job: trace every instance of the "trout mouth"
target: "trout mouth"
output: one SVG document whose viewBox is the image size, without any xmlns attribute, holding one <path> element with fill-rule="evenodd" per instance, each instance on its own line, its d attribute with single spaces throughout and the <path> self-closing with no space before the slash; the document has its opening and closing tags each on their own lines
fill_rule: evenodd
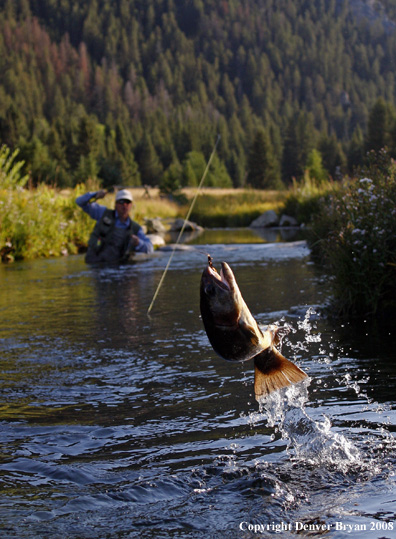
<svg viewBox="0 0 396 539">
<path fill-rule="evenodd" d="M 227 291 L 231 291 L 231 286 L 227 279 L 226 272 L 224 269 L 224 263 L 222 263 L 222 267 L 219 275 L 218 271 L 212 266 L 208 265 L 206 269 L 206 285 L 212 285 L 217 286 L 222 289 Z"/>
<path fill-rule="evenodd" d="M 207 265 L 202 274 L 201 287 L 201 312 L 203 307 L 210 313 L 209 316 L 213 324 L 213 328 L 223 328 L 229 330 L 237 329 L 239 315 L 238 306 L 234 298 L 233 275 L 231 270 L 225 262 L 221 262 L 220 274 L 211 263 Z"/>
</svg>

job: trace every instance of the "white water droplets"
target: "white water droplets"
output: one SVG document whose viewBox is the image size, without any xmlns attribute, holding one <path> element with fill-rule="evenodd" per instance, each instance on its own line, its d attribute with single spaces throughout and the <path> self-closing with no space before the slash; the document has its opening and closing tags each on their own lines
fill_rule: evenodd
<svg viewBox="0 0 396 539">
<path fill-rule="evenodd" d="M 301 351 L 308 352 L 311 343 L 321 343 L 321 334 L 318 332 L 314 332 L 315 330 L 314 324 L 311 321 L 311 317 L 317 314 L 313 307 L 309 307 L 306 312 L 303 320 L 299 320 L 297 323 L 297 329 L 292 328 L 294 327 L 289 326 L 293 334 L 300 330 L 304 333 L 304 339 L 292 344 L 288 342 L 288 346 L 290 346 L 294 352 Z"/>
<path fill-rule="evenodd" d="M 314 327 L 310 320 L 311 316 L 317 314 L 315 310 L 311 306 L 306 312 L 305 316 L 303 321 L 298 321 L 298 329 L 305 331 L 305 339 L 306 343 L 321 342 L 321 337 L 320 333 L 312 334 Z"/>
<path fill-rule="evenodd" d="M 305 408 L 308 401 L 308 389 L 311 379 L 309 378 L 299 383 L 272 393 L 264 398 L 259 403 L 259 411 L 249 414 L 248 421 L 251 426 L 266 420 L 268 427 L 274 427 L 274 432 L 279 433 L 287 443 L 287 450 L 291 458 L 311 465 L 330 466 L 344 471 L 353 465 L 358 464 L 361 458 L 359 451 L 352 442 L 332 428 L 330 418 L 324 415 L 319 419 L 312 417 Z M 287 346 L 293 351 L 296 357 L 302 351 L 308 353 L 312 356 L 312 344 L 319 343 L 319 352 L 317 359 L 318 363 L 326 364 L 328 369 L 333 370 L 331 365 L 334 354 L 327 349 L 336 346 L 329 343 L 322 343 L 322 336 L 317 330 L 314 316 L 318 313 L 311 307 L 306 311 L 303 319 L 297 322 L 297 329 L 291 328 L 293 334 L 302 331 L 303 337 L 297 342 L 287 342 Z M 320 379 L 316 379 L 317 385 L 328 386 Z M 355 391 L 359 391 L 360 387 L 354 386 Z"/>
<path fill-rule="evenodd" d="M 353 443 L 343 436 L 332 429 L 331 422 L 327 416 L 323 416 L 323 421 L 312 419 L 304 407 L 308 399 L 308 387 L 310 379 L 273 393 L 268 396 L 260 402 L 260 412 L 266 415 L 268 426 L 275 426 L 283 438 L 288 444 L 287 449 L 292 458 L 299 461 L 303 461 L 310 465 L 333 466 L 341 470 L 346 470 L 352 465 L 357 464 L 360 459 L 360 453 Z"/>
</svg>

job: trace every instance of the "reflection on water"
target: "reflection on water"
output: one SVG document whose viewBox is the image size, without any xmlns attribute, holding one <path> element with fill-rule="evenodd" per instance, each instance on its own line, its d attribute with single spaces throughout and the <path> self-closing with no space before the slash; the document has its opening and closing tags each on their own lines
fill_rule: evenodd
<svg viewBox="0 0 396 539">
<path fill-rule="evenodd" d="M 88 268 L 81 257 L 20 263 L 0 268 L 0 360 L 1 376 L 0 431 L 1 537 L 93 537 L 244 537 L 269 536 L 281 522 L 296 526 L 328 525 L 331 537 L 346 537 L 337 525 L 362 526 L 359 537 L 395 537 L 395 414 L 392 408 L 396 375 L 392 334 L 374 343 L 372 328 L 366 326 L 360 335 L 331 323 L 319 313 L 327 298 L 326 281 L 310 262 L 305 243 L 198 245 L 196 250 L 177 253 L 149 318 L 146 313 L 170 253 L 165 253 L 138 265 L 108 268 Z M 259 405 L 253 397 L 253 364 L 230 364 L 215 356 L 204 332 L 199 313 L 199 282 L 208 251 L 214 258 L 214 265 L 225 259 L 233 269 L 245 299 L 261 325 L 277 321 L 291 325 L 292 331 L 284 341 L 282 353 L 299 364 L 310 376 L 309 383 L 281 391 Z M 282 532 L 282 537 L 295 537 L 296 530 Z"/>
</svg>

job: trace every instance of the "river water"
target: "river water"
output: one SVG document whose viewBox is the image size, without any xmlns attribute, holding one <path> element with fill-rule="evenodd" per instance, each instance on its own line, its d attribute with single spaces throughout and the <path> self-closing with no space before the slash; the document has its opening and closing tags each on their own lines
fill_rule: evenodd
<svg viewBox="0 0 396 539">
<path fill-rule="evenodd" d="M 82 256 L 18 263 L 0 268 L 0 360 L 1 368 L 0 441 L 0 538 L 185 538 L 318 537 L 396 538 L 396 416 L 393 406 L 396 382 L 394 335 L 379 333 L 368 322 L 356 330 L 328 319 L 322 312 L 329 295 L 326 277 L 312 264 L 304 241 L 285 243 L 259 243 L 196 245 L 196 251 L 177 251 L 149 317 L 146 312 L 170 255 L 166 252 L 135 265 L 107 268 L 88 268 Z M 291 324 L 292 330 L 285 340 L 281 351 L 309 374 L 309 381 L 276 393 L 260 404 L 253 396 L 253 364 L 228 363 L 215 355 L 205 335 L 199 311 L 199 279 L 207 260 L 205 253 L 209 251 L 218 267 L 223 259 L 232 266 L 244 298 L 261 326 L 275 322 Z"/>
</svg>

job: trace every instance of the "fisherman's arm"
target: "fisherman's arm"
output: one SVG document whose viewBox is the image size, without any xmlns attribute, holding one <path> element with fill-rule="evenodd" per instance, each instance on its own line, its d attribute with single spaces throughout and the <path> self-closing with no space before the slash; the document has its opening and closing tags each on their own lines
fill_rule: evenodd
<svg viewBox="0 0 396 539">
<path fill-rule="evenodd" d="M 96 220 L 100 220 L 104 213 L 106 209 L 106 207 L 98 204 L 95 202 L 90 203 L 90 200 L 95 197 L 98 198 L 103 198 L 105 191 L 99 191 L 97 192 L 89 192 L 85 194 L 78 197 L 75 201 L 77 205 L 81 207 L 83 211 L 87 213 L 90 217 Z"/>
</svg>

